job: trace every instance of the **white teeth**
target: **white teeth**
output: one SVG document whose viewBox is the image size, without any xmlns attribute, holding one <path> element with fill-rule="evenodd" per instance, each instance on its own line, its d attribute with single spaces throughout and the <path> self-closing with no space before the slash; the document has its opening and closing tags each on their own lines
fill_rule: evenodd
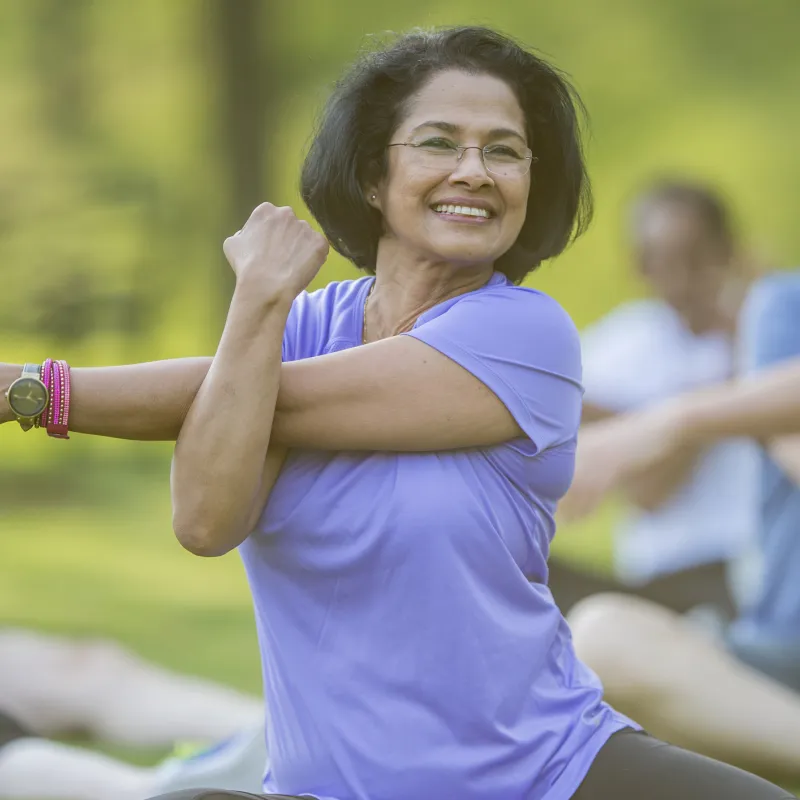
<svg viewBox="0 0 800 800">
<path fill-rule="evenodd" d="M 459 205 L 454 205 L 438 204 L 433 207 L 435 212 L 489 218 L 489 212 L 485 209 Z"/>
</svg>

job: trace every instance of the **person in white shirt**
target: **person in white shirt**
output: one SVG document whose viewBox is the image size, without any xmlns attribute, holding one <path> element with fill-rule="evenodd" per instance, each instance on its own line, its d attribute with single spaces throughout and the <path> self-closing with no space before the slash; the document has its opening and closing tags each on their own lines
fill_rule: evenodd
<svg viewBox="0 0 800 800">
<path fill-rule="evenodd" d="M 585 391 L 584 423 L 645 408 L 692 389 L 724 381 L 736 372 L 735 323 L 747 283 L 730 217 L 723 201 L 710 188 L 681 181 L 657 182 L 636 197 L 631 210 L 630 228 L 636 268 L 652 293 L 650 298 L 623 304 L 585 331 L 582 337 Z M 704 608 L 725 619 L 735 612 L 727 566 L 748 547 L 754 532 L 757 509 L 757 457 L 754 446 L 745 440 L 727 440 L 711 447 L 680 452 L 663 468 L 627 484 L 624 492 L 626 507 L 614 533 L 614 578 L 607 578 L 577 569 L 559 559 L 550 559 L 550 588 L 565 614 L 583 597 L 610 589 L 638 594 L 681 613 Z"/>
</svg>

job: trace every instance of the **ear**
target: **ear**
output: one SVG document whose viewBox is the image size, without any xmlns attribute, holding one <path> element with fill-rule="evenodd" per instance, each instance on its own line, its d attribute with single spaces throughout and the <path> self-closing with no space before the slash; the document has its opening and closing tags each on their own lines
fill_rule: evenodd
<svg viewBox="0 0 800 800">
<path fill-rule="evenodd" d="M 380 195 L 377 189 L 373 186 L 369 186 L 364 188 L 365 198 L 368 204 L 377 210 L 381 210 L 381 206 Z"/>
</svg>

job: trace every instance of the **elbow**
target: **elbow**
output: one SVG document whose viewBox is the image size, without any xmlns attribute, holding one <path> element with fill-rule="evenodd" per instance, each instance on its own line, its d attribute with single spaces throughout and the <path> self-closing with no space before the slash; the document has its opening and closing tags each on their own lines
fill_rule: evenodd
<svg viewBox="0 0 800 800">
<path fill-rule="evenodd" d="M 232 550 L 240 543 L 220 530 L 194 520 L 183 518 L 173 515 L 173 530 L 178 541 L 183 548 L 194 555 L 206 558 L 219 557 L 226 554 Z"/>
</svg>

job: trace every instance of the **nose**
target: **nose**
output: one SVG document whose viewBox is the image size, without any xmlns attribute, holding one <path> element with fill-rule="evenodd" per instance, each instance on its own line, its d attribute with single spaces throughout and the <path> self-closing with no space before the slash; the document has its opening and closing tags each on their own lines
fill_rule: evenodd
<svg viewBox="0 0 800 800">
<path fill-rule="evenodd" d="M 474 190 L 487 186 L 494 186 L 494 180 L 485 168 L 482 149 L 477 147 L 471 147 L 465 149 L 455 169 L 451 172 L 449 180 L 451 185 L 462 185 Z"/>
</svg>

